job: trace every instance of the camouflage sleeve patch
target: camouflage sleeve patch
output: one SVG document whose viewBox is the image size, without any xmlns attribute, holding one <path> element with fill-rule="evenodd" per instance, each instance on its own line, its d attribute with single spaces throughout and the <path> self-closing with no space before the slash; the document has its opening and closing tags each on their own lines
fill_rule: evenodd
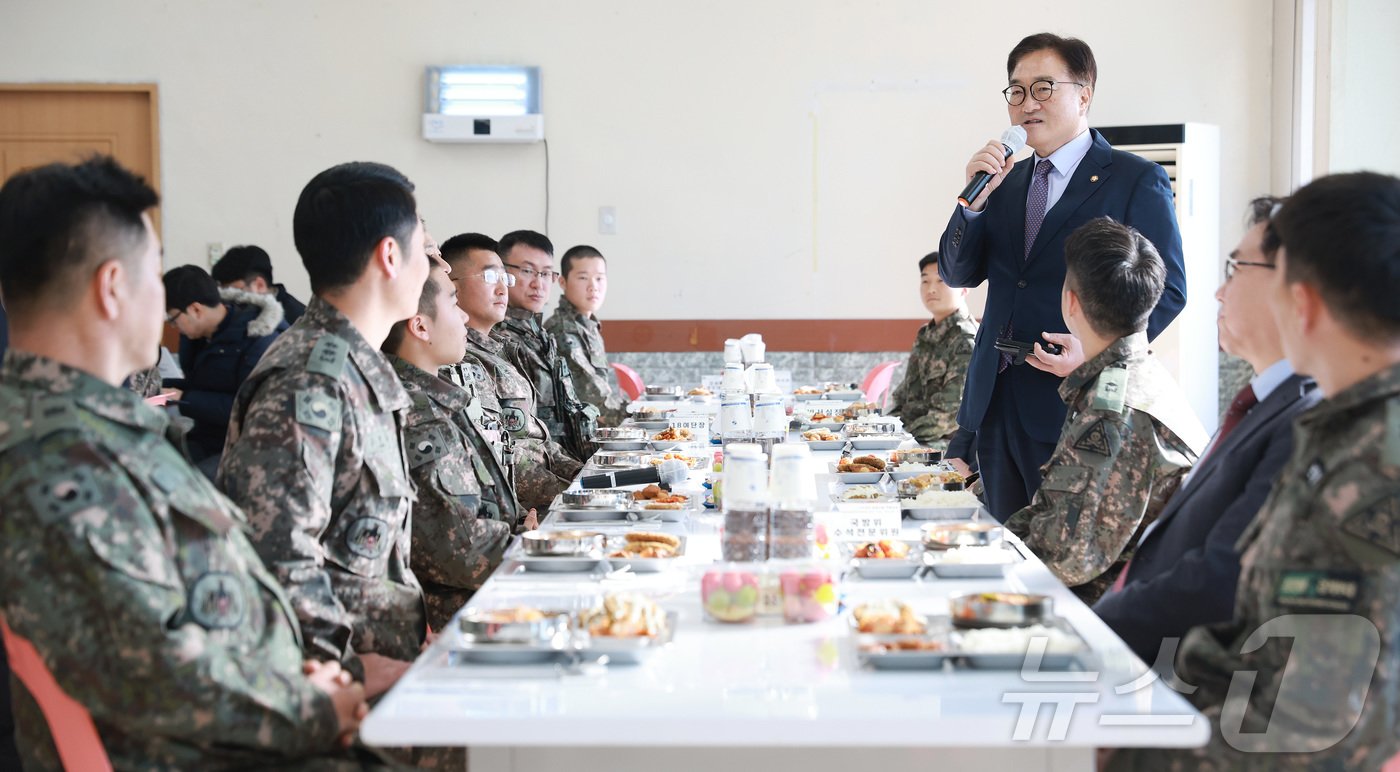
<svg viewBox="0 0 1400 772">
<path fill-rule="evenodd" d="M 444 457 L 449 451 L 448 439 L 442 426 L 435 424 L 427 424 L 404 429 L 404 440 L 410 469 L 416 469 Z"/>
<path fill-rule="evenodd" d="M 348 342 L 338 336 L 331 334 L 327 334 L 319 338 L 312 349 L 307 362 L 307 371 L 322 374 L 337 379 L 341 376 L 350 348 Z"/>
<path fill-rule="evenodd" d="M 1087 466 L 1055 465 L 1047 469 L 1041 487 L 1046 490 L 1060 492 L 1079 493 L 1084 491 L 1092 475 L 1092 470 Z"/>
<path fill-rule="evenodd" d="M 339 399 L 316 391 L 308 390 L 297 390 L 295 394 L 295 416 L 298 423 L 330 433 L 339 430 L 341 425 L 341 403 Z"/>
<path fill-rule="evenodd" d="M 1104 418 L 1099 418 L 1084 431 L 1073 444 L 1074 449 L 1106 456 L 1114 455 L 1121 446 L 1121 436 L 1116 425 Z"/>
<path fill-rule="evenodd" d="M 94 468 L 86 465 L 69 465 L 62 456 L 44 456 L 34 462 L 28 475 L 29 481 L 23 484 L 23 495 L 26 502 L 42 523 L 48 524 L 60 521 L 85 510 L 105 505 L 110 496 L 105 495 L 103 481 L 99 480 Z"/>
<path fill-rule="evenodd" d="M 1128 373 L 1127 369 L 1122 367 L 1108 367 L 1101 372 L 1096 382 L 1092 404 L 1093 409 L 1119 414 L 1123 412 L 1127 393 Z"/>
<path fill-rule="evenodd" d="M 1400 558 L 1400 498 L 1392 491 L 1387 491 L 1385 495 L 1375 501 L 1370 505 L 1345 518 L 1342 524 L 1342 532 L 1387 553 L 1393 558 Z"/>
</svg>

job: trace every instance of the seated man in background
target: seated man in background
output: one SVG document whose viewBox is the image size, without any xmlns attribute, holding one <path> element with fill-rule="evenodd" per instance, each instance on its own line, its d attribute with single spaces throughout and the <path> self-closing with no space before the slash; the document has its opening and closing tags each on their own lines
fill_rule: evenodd
<svg viewBox="0 0 1400 772">
<path fill-rule="evenodd" d="M 1260 508 L 1293 450 L 1293 420 L 1320 400 L 1312 379 L 1296 375 L 1284 355 L 1283 342 L 1267 300 L 1277 265 L 1262 248 L 1266 225 L 1280 200 L 1266 196 L 1251 203 L 1248 229 L 1226 262 L 1226 277 L 1217 292 L 1219 338 L 1221 349 L 1248 362 L 1255 374 L 1231 405 L 1220 431 L 1159 516 L 1143 535 L 1135 555 L 1110 591 L 1093 609 L 1145 662 L 1170 666 L 1176 642 L 1193 626 L 1228 621 L 1232 615 L 1240 566 L 1235 544 Z"/>
<path fill-rule="evenodd" d="M 1089 604 L 1101 597 L 1131 554 L 1142 528 L 1153 520 L 1209 439 L 1171 375 L 1148 352 L 1145 328 L 1165 284 L 1165 267 L 1155 248 L 1137 231 L 1105 217 L 1086 222 L 1067 238 L 1065 249 L 1066 274 L 1061 303 L 1064 319 L 1073 336 L 1066 346 L 1082 346 L 1082 364 L 1069 374 L 1059 388 L 1069 410 L 1060 438 L 1043 471 L 1042 483 L 1029 505 L 1014 513 L 1005 525 L 1031 548 L 1060 580 Z"/>
<path fill-rule="evenodd" d="M 195 421 L 186 439 L 191 459 L 212 478 L 223 450 L 235 394 L 279 333 L 287 328 L 281 305 L 271 296 L 230 288 L 220 289 L 213 278 L 198 266 L 184 265 L 165 273 L 166 320 L 180 332 L 179 359 L 184 378 L 164 380 L 164 387 L 177 391 L 173 397 L 181 414 Z"/>
<path fill-rule="evenodd" d="M 307 306 L 287 292 L 283 284 L 274 283 L 270 257 L 266 251 L 253 245 L 231 247 L 212 267 L 212 276 L 221 286 L 245 290 L 256 293 L 274 296 L 284 310 L 284 316 L 288 325 L 294 324 L 305 312 Z"/>
<path fill-rule="evenodd" d="M 408 477 L 400 428 L 410 400 L 379 348 L 394 323 L 414 315 L 429 269 L 412 183 L 396 170 L 380 164 L 356 162 L 335 166 L 315 176 L 303 189 L 294 212 L 293 235 L 316 294 L 302 319 L 274 342 L 236 397 L 218 485 L 244 507 L 258 554 L 289 591 L 302 624 L 307 657 L 336 661 L 363 678 L 371 699 L 396 682 L 419 652 L 427 633 L 423 594 L 410 568 L 410 509 L 414 494 Z"/>
<path fill-rule="evenodd" d="M 293 605 L 247 541 L 241 512 L 192 468 L 168 438 L 168 418 L 118 386 L 131 373 L 154 363 L 162 326 L 161 248 L 148 214 L 158 196 L 145 182 L 105 157 L 73 166 L 56 164 L 18 173 L 0 189 L 0 281 L 11 315 L 13 336 L 0 381 L 0 585 L 4 619 L 14 632 L 31 642 L 62 690 L 89 713 L 113 769 L 223 769 L 305 764 L 312 756 L 330 756 L 353 737 L 367 709 L 362 688 L 336 663 L 304 662 Z M 62 769 L 46 722 L 31 694 L 19 687 L 14 694 L 20 751 L 27 769 Z"/>
<path fill-rule="evenodd" d="M 568 487 L 583 465 L 555 441 L 535 411 L 536 391 L 532 383 L 504 358 L 504 345 L 490 334 L 506 316 L 508 289 L 516 283 L 516 277 L 505 270 L 494 241 L 481 233 L 456 235 L 442 245 L 443 258 L 451 265 L 451 277 L 458 290 L 458 304 L 468 315 L 468 349 L 459 371 L 481 400 L 486 426 L 500 430 L 508 467 L 512 469 L 516 494 L 522 507 L 544 511 L 558 493 Z"/>
<path fill-rule="evenodd" d="M 499 243 L 499 255 L 504 266 L 517 281 L 508 290 L 508 306 L 505 319 L 493 327 L 492 338 L 505 345 L 504 356 L 535 388 L 535 413 L 548 429 L 550 437 L 579 462 L 586 461 L 593 453 L 592 436 L 597 424 L 598 408 L 581 402 L 575 392 L 570 367 L 561 355 L 554 339 L 541 325 L 541 316 L 555 278 L 552 243 L 544 234 L 523 230 L 505 234 Z"/>
<path fill-rule="evenodd" d="M 906 430 L 921 444 L 947 443 L 958 430 L 957 415 L 977 327 L 966 305 L 967 288 L 949 288 L 938 275 L 938 253 L 934 252 L 919 260 L 921 300 L 933 319 L 919 330 L 901 382 L 892 393 L 888 414 L 900 417 Z"/>
<path fill-rule="evenodd" d="M 412 400 L 403 429 L 410 473 L 418 494 L 413 513 L 411 565 L 424 590 L 430 628 L 442 629 L 497 567 L 516 525 L 514 508 L 505 514 L 495 502 L 502 495 L 514 497 L 510 490 L 493 492 L 489 499 L 482 492 L 507 483 L 497 457 L 476 453 L 470 435 L 479 432 L 470 416 L 483 410 L 468 392 L 438 376 L 439 369 L 459 363 L 466 353 L 467 316 L 457 305 L 457 292 L 445 267 L 434 266 L 420 298 L 416 315 L 393 325 L 382 347 Z M 523 525 L 532 528 L 538 525 L 531 514 Z"/>
<path fill-rule="evenodd" d="M 1284 353 L 1297 371 L 1314 377 L 1325 398 L 1295 422 L 1295 449 L 1262 508 L 1241 537 L 1242 558 L 1232 622 L 1192 628 L 1182 642 L 1175 669 L 1181 681 L 1194 687 L 1187 698 L 1210 719 L 1211 737 L 1204 749 L 1120 749 L 1108 765 L 1111 770 L 1377 770 L 1391 768 L 1400 746 L 1400 637 L 1400 349 L 1400 177 L 1363 172 L 1319 177 L 1290 196 L 1268 225 L 1263 252 L 1275 255 L 1268 300 L 1278 323 Z"/>
<path fill-rule="evenodd" d="M 555 311 L 543 325 L 553 337 L 569 366 L 576 395 L 583 401 L 599 410 L 599 424 L 616 427 L 625 417 L 626 399 L 616 384 L 616 377 L 608 361 L 596 312 L 604 303 L 607 291 L 607 261 L 595 247 L 580 245 L 568 249 L 561 258 L 561 274 L 559 278 L 562 294 Z"/>
</svg>

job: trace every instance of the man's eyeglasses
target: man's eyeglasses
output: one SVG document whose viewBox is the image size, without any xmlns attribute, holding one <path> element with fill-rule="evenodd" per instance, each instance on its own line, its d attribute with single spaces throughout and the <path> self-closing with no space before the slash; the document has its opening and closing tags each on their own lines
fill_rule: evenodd
<svg viewBox="0 0 1400 772">
<path fill-rule="evenodd" d="M 1035 101 L 1042 102 L 1048 101 L 1054 94 L 1057 85 L 1073 85 L 1082 87 L 1086 84 L 1075 82 L 1061 82 L 1045 80 L 1039 80 L 1032 83 L 1030 89 L 1030 94 Z M 1001 91 L 1009 106 L 1020 106 L 1025 100 L 1028 89 L 1019 85 L 1013 85 Z"/>
<path fill-rule="evenodd" d="M 550 268 L 542 271 L 537 271 L 528 267 L 511 264 L 505 264 L 505 267 L 519 272 L 524 280 L 531 281 L 536 277 L 548 282 L 561 275 Z"/>
<path fill-rule="evenodd" d="M 165 319 L 165 323 L 173 325 L 179 316 L 185 313 L 184 310 L 174 310 L 166 315 Z"/>
<path fill-rule="evenodd" d="M 1276 268 L 1276 264 L 1253 261 L 1242 261 L 1231 258 L 1225 259 L 1225 282 L 1231 281 L 1239 266 L 1250 266 L 1263 268 L 1272 270 Z"/>
<path fill-rule="evenodd" d="M 502 284 L 508 287 L 514 287 L 517 282 L 516 277 L 504 271 L 499 271 L 495 269 L 487 269 L 483 271 L 473 274 L 454 277 L 453 281 L 469 277 L 479 277 L 486 285 Z"/>
</svg>

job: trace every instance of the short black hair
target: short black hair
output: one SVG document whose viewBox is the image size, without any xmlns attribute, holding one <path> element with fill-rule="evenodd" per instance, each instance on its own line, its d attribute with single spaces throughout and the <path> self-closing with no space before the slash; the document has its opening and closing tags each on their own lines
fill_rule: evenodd
<svg viewBox="0 0 1400 772">
<path fill-rule="evenodd" d="M 266 251 L 255 245 L 240 245 L 230 248 L 212 267 L 211 274 L 214 280 L 221 285 L 227 285 L 237 281 L 250 282 L 255 278 L 261 277 L 270 287 L 274 282 L 270 257 Z"/>
<path fill-rule="evenodd" d="M 1166 274 L 1164 262 L 1151 242 L 1137 230 L 1105 216 L 1086 222 L 1070 234 L 1065 243 L 1066 284 L 1077 295 L 1087 320 L 1095 332 L 1106 337 L 1121 337 L 1147 329 L 1148 320 L 1164 289 Z"/>
<path fill-rule="evenodd" d="M 530 230 L 518 230 L 505 234 L 499 241 L 497 252 L 503 259 L 515 245 L 521 244 L 544 252 L 552 258 L 554 254 L 554 247 L 550 239 L 543 234 Z"/>
<path fill-rule="evenodd" d="M 478 233 L 464 233 L 453 236 L 439 246 L 444 260 L 456 270 L 456 265 L 466 258 L 470 249 L 482 250 L 500 254 L 499 244 L 496 240 L 486 235 Z"/>
<path fill-rule="evenodd" d="M 212 308 L 222 304 L 217 282 L 201 267 L 194 265 L 183 265 L 168 271 L 163 277 L 167 310 L 184 310 L 193 302 Z"/>
<path fill-rule="evenodd" d="M 1007 64 L 1008 81 L 1013 75 L 1015 68 L 1021 59 L 1030 54 L 1043 50 L 1051 50 L 1064 61 L 1071 77 L 1090 87 L 1095 87 L 1097 76 L 1097 67 L 1094 55 L 1088 44 L 1078 38 L 1067 38 L 1047 32 L 1035 34 L 1025 37 L 1013 48 L 1008 57 Z"/>
<path fill-rule="evenodd" d="M 330 168 L 314 176 L 301 193 L 294 212 L 293 227 L 294 242 L 309 276 L 312 292 L 319 294 L 351 285 L 361 277 L 377 244 L 386 237 L 394 238 L 404 250 L 406 260 L 421 257 L 408 254 L 411 237 L 419 222 L 413 184 L 401 173 L 386 165 L 368 162 L 351 162 Z"/>
<path fill-rule="evenodd" d="M 928 254 L 921 258 L 918 264 L 921 273 L 926 268 L 930 266 L 937 267 L 939 258 L 939 253 L 935 251 Z"/>
<path fill-rule="evenodd" d="M 1345 328 L 1359 337 L 1379 341 L 1400 341 L 1400 303 L 1395 294 L 1400 285 L 1400 178 L 1375 172 L 1358 172 L 1320 177 L 1292 193 L 1273 217 L 1265 235 L 1265 251 L 1272 252 L 1282 245 L 1285 257 L 1285 282 L 1304 282 L 1316 288 L 1327 308 Z"/>
<path fill-rule="evenodd" d="M 561 257 L 561 274 L 566 278 L 570 272 L 575 260 L 586 259 L 602 259 L 606 264 L 606 257 L 597 249 L 589 245 L 577 245 L 567 250 Z"/>
<path fill-rule="evenodd" d="M 439 295 L 444 289 L 436 280 L 438 270 L 430 270 L 420 295 L 416 314 L 436 320 L 436 302 Z M 382 352 L 393 355 L 397 355 L 407 334 L 407 327 L 412 318 L 408 318 L 394 323 L 380 348 Z"/>
<path fill-rule="evenodd" d="M 96 156 L 75 164 L 55 163 L 17 173 L 0 188 L 0 287 L 8 314 L 22 318 L 69 299 L 79 282 L 86 280 L 101 262 L 114 255 L 127 259 L 137 256 L 147 243 L 142 214 L 159 204 L 159 196 L 144 179 L 124 168 L 109 156 Z"/>
</svg>

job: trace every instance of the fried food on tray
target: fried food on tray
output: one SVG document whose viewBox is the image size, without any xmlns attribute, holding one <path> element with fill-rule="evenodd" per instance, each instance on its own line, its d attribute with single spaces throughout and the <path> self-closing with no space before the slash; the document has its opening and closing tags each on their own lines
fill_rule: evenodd
<svg viewBox="0 0 1400 772">
<path fill-rule="evenodd" d="M 610 557 L 623 558 L 627 557 L 638 558 L 669 558 L 677 556 L 680 545 L 680 539 L 670 534 L 649 532 L 632 532 L 625 535 L 626 544 L 610 554 Z"/>
<path fill-rule="evenodd" d="M 908 544 L 901 541 L 889 540 L 878 540 L 880 541 L 863 543 L 856 547 L 853 557 L 863 559 L 903 559 L 908 557 L 910 549 Z"/>
<path fill-rule="evenodd" d="M 838 462 L 837 471 L 843 473 L 874 472 L 883 472 L 886 468 L 886 462 L 878 457 L 871 455 L 864 455 L 853 458 L 842 457 Z"/>
<path fill-rule="evenodd" d="M 669 427 L 655 434 L 652 439 L 656 441 L 688 441 L 694 438 L 691 430 L 686 428 Z"/>
<path fill-rule="evenodd" d="M 823 428 L 819 428 L 802 432 L 802 439 L 805 441 L 838 441 L 841 439 L 840 435 Z"/>
<path fill-rule="evenodd" d="M 923 618 L 903 602 L 882 602 L 863 604 L 853 609 L 853 617 L 860 633 L 887 634 L 920 634 L 926 632 L 926 624 Z"/>
<path fill-rule="evenodd" d="M 666 614 L 653 600 L 634 593 L 619 593 L 606 596 L 601 606 L 579 613 L 579 622 L 590 635 L 612 637 L 654 637 L 664 633 L 666 625 Z"/>
</svg>

